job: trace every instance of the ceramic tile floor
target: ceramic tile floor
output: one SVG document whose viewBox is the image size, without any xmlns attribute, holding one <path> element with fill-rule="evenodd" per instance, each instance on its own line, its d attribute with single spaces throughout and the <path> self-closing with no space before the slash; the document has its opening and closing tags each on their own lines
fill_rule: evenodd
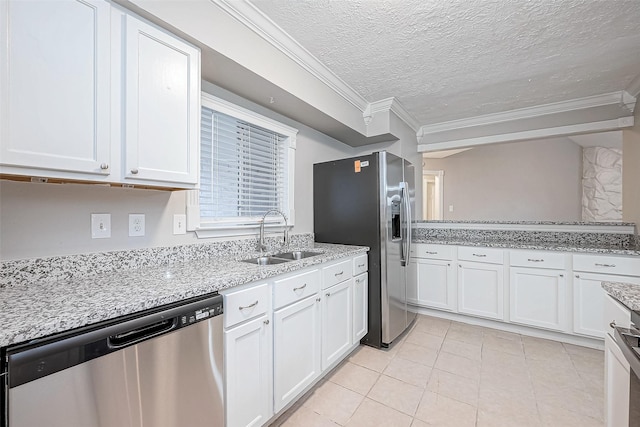
<svg viewBox="0 0 640 427">
<path fill-rule="evenodd" d="M 371 426 L 508 427 L 548 426 L 567 427 L 604 426 L 604 356 L 602 351 L 419 315 L 410 332 L 390 350 L 382 351 L 362 346 L 271 425 L 287 427 Z"/>
</svg>

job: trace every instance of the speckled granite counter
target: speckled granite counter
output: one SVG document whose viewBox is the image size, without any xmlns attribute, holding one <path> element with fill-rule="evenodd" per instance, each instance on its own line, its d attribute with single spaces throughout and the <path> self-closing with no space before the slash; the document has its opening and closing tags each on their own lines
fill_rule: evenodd
<svg viewBox="0 0 640 427">
<path fill-rule="evenodd" d="M 0 347 L 22 342 L 167 304 L 290 272 L 314 265 L 366 252 L 366 247 L 323 244 L 318 243 L 311 249 L 323 254 L 302 260 L 267 266 L 254 265 L 239 261 L 258 254 L 249 254 L 195 260 L 105 273 L 88 277 L 81 277 L 65 280 L 39 281 L 37 286 L 16 285 L 0 288 Z"/>
<path fill-rule="evenodd" d="M 572 244 L 566 243 L 538 242 L 515 241 L 507 240 L 503 241 L 495 240 L 474 240 L 452 239 L 414 238 L 412 243 L 421 243 L 451 245 L 466 246 L 491 247 L 509 249 L 524 249 L 553 251 L 615 255 L 640 256 L 640 250 L 636 248 L 627 248 L 616 245 L 576 243 Z"/>
<path fill-rule="evenodd" d="M 606 292 L 626 306 L 631 310 L 636 311 L 640 311 L 640 285 L 636 285 L 628 283 L 612 282 L 603 282 L 602 285 Z"/>
</svg>

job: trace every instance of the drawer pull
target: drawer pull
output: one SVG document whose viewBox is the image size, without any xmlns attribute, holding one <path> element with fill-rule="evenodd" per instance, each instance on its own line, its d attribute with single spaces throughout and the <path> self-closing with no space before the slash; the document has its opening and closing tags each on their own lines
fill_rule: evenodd
<svg viewBox="0 0 640 427">
<path fill-rule="evenodd" d="M 613 330 L 616 326 L 615 320 L 614 320 L 610 322 L 609 325 Z"/>
<path fill-rule="evenodd" d="M 317 300 L 315 301 L 320 302 L 321 300 L 321 298 L 319 297 L 315 299 Z"/>
<path fill-rule="evenodd" d="M 559 274 L 559 277 L 562 278 L 564 277 L 564 274 Z"/>
<path fill-rule="evenodd" d="M 362 264 L 358 264 L 357 267 L 360 268 L 364 267 L 365 265 L 363 262 Z"/>
<path fill-rule="evenodd" d="M 485 257 L 488 255 L 484 254 L 479 254 L 473 253 L 472 255 L 476 257 Z"/>
<path fill-rule="evenodd" d="M 254 307 L 258 304 L 259 301 L 257 299 L 255 302 L 247 306 L 240 306 L 239 309 L 240 310 L 248 309 Z"/>
<path fill-rule="evenodd" d="M 545 260 L 543 259 L 534 259 L 528 258 L 527 261 L 532 262 L 542 262 Z"/>
<path fill-rule="evenodd" d="M 339 273 L 335 273 L 334 277 L 335 276 L 336 277 L 340 276 L 345 272 L 341 271 Z"/>
<path fill-rule="evenodd" d="M 605 267 L 610 268 L 616 267 L 616 265 L 614 264 L 609 264 L 595 263 L 595 266 L 601 267 Z"/>
<path fill-rule="evenodd" d="M 425 251 L 426 254 L 435 255 L 439 254 L 437 253 L 439 252 L 431 251 Z"/>
<path fill-rule="evenodd" d="M 266 321 L 265 319 L 263 323 L 266 325 L 269 325 L 270 321 L 267 319 Z"/>
<path fill-rule="evenodd" d="M 305 289 L 307 285 L 306 283 L 302 285 L 302 286 L 294 288 L 293 289 L 294 292 L 300 290 Z"/>
</svg>

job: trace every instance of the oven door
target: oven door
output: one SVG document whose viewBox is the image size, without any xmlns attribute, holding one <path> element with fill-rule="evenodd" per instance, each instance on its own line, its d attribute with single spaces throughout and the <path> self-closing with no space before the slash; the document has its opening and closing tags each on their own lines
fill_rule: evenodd
<svg viewBox="0 0 640 427">
<path fill-rule="evenodd" d="M 636 329 L 629 329 L 616 327 L 614 338 L 626 360 L 630 364 L 629 395 L 629 426 L 640 426 L 640 332 Z"/>
</svg>

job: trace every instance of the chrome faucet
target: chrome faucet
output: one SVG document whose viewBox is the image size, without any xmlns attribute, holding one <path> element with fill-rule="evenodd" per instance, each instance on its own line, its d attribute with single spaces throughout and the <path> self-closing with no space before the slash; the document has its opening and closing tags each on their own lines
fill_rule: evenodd
<svg viewBox="0 0 640 427">
<path fill-rule="evenodd" d="M 287 218 L 284 213 L 277 209 L 269 209 L 263 216 L 260 224 L 259 245 L 258 243 L 260 252 L 266 251 L 266 246 L 264 240 L 264 228 L 266 216 L 270 213 L 274 212 L 279 214 L 283 217 L 285 224 L 284 234 L 283 245 L 288 245 L 289 240 L 288 235 L 288 227 Z"/>
</svg>

